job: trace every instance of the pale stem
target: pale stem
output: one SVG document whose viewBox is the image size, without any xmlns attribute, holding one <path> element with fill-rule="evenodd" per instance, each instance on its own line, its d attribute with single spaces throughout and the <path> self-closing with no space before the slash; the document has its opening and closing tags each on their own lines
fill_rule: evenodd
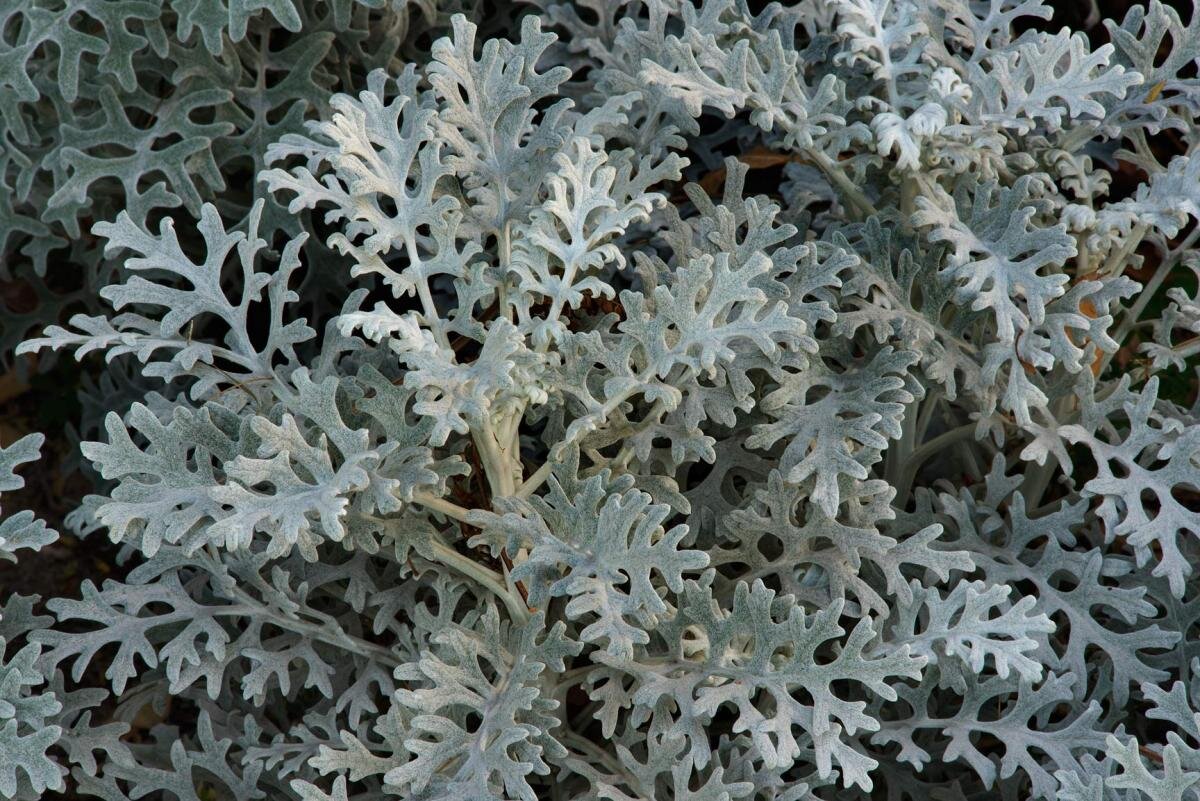
<svg viewBox="0 0 1200 801">
<path fill-rule="evenodd" d="M 594 663 L 583 666 L 570 669 L 560 674 L 555 677 L 555 684 L 556 688 L 563 688 L 573 686 L 585 678 L 588 674 L 596 669 L 600 666 Z"/>
<path fill-rule="evenodd" d="M 420 271 L 420 279 L 416 284 L 417 292 L 422 305 L 423 315 L 438 341 L 447 351 L 453 351 L 443 328 L 443 323 L 431 295 L 428 285 L 428 280 L 423 271 L 421 259 L 411 238 L 405 238 L 406 251 L 411 267 Z"/>
<path fill-rule="evenodd" d="M 1109 256 L 1100 272 L 1102 276 L 1108 277 L 1118 275 L 1124 271 L 1126 261 L 1134 252 L 1150 228 L 1147 223 L 1139 223 L 1131 231 L 1124 241 Z"/>
<path fill-rule="evenodd" d="M 515 482 L 513 474 L 513 467 L 506 449 L 501 447 L 501 441 L 492 425 L 491 421 L 485 419 L 480 428 L 472 432 L 472 438 L 475 443 L 481 459 L 489 486 L 494 496 L 503 497 L 512 495 L 515 489 Z"/>
<path fill-rule="evenodd" d="M 1200 352 L 1200 337 L 1193 337 L 1171 347 L 1171 351 L 1179 358 L 1186 359 Z"/>
<path fill-rule="evenodd" d="M 1191 248 L 1200 236 L 1200 225 L 1191 231 L 1181 244 L 1162 260 L 1155 273 L 1142 289 L 1134 303 L 1129 307 L 1121 323 L 1117 328 L 1112 338 L 1118 343 L 1118 348 L 1124 344 L 1124 340 L 1136 326 L 1140 317 L 1172 270 L 1177 266 L 1180 256 Z M 1115 355 L 1116 351 L 1102 354 L 1098 373 L 1102 374 Z"/>
<path fill-rule="evenodd" d="M 578 263 L 574 259 L 569 263 L 564 263 L 563 267 L 562 282 L 562 287 L 570 287 L 578 270 Z M 556 320 L 562 313 L 565 304 L 564 295 L 560 293 L 554 298 L 550 309 L 544 319 L 551 321 Z M 546 353 L 551 342 L 549 337 L 537 346 L 537 353 Z"/>
<path fill-rule="evenodd" d="M 504 577 L 482 564 L 455 550 L 435 537 L 430 543 L 430 547 L 438 562 L 473 580 L 491 592 L 505 605 L 514 621 L 522 625 L 529 617 L 529 611 L 520 595 L 506 586 Z M 431 509 L 437 509 L 448 516 L 467 523 L 468 510 L 447 501 L 430 497 L 422 497 L 413 500 Z M 392 529 L 402 524 L 400 520 L 374 518 Z"/>
<path fill-rule="evenodd" d="M 385 646 L 363 640 L 347 633 L 339 625 L 323 625 L 276 614 L 274 610 L 260 602 L 240 587 L 234 586 L 231 593 L 241 603 L 240 607 L 229 607 L 216 613 L 225 615 L 234 614 L 239 615 L 247 613 L 260 615 L 270 620 L 273 625 L 296 634 L 302 634 L 330 645 L 344 649 L 368 658 L 376 658 L 398 666 L 402 661 L 393 651 Z"/>
<path fill-rule="evenodd" d="M 597 424 L 602 423 L 617 406 L 638 392 L 653 373 L 653 369 L 648 368 L 629 386 L 607 401 L 601 408 L 586 416 L 597 418 Z M 552 472 L 553 466 L 553 460 L 549 459 L 516 489 L 515 496 L 526 500 L 542 485 Z M 563 447 L 571 444 L 583 433 L 594 429 L 583 426 L 578 429 L 575 435 L 561 443 L 558 447 Z"/>
<path fill-rule="evenodd" d="M 549 476 L 552 471 L 552 462 L 548 459 L 531 475 L 518 487 L 515 494 L 517 498 L 526 499 L 530 497 L 536 492 Z"/>
<path fill-rule="evenodd" d="M 917 420 L 916 441 L 923 441 L 925 437 L 934 412 L 941 402 L 943 395 L 941 391 L 937 389 L 930 389 L 927 394 Z"/>
<path fill-rule="evenodd" d="M 1031 472 L 1027 472 L 1025 485 L 1023 493 L 1030 507 L 1034 507 L 1039 504 L 1056 470 L 1059 466 L 1059 460 L 1051 453 L 1047 453 L 1043 464 L 1039 465 Z M 1074 395 L 1065 395 L 1059 399 L 1053 411 L 1053 418 L 1060 426 L 1065 425 L 1078 415 L 1078 406 Z"/>
<path fill-rule="evenodd" d="M 874 216 L 878 211 L 866 196 L 843 171 L 840 166 L 822 151 L 814 150 L 807 150 L 806 152 L 831 181 L 839 192 L 857 208 L 863 216 Z"/>
<path fill-rule="evenodd" d="M 913 232 L 912 217 L 915 211 L 916 199 L 921 187 L 912 175 L 905 175 L 901 182 L 901 211 L 902 223 L 906 232 Z"/>
<path fill-rule="evenodd" d="M 628 786 L 636 792 L 641 793 L 644 789 L 641 783 L 620 764 L 613 759 L 611 755 L 580 735 L 569 729 L 565 729 L 555 733 L 561 740 L 563 744 L 573 749 L 582 755 L 586 755 L 606 766 L 610 772 L 623 777 Z"/>
<path fill-rule="evenodd" d="M 472 579 L 495 595 L 505 606 L 514 622 L 522 625 L 529 620 L 529 611 L 516 589 L 507 583 L 507 577 L 503 577 L 494 571 L 462 554 L 445 544 L 435 540 L 431 547 L 438 561 Z"/>
<path fill-rule="evenodd" d="M 904 470 L 905 465 L 909 464 L 915 445 L 920 401 L 915 399 L 906 407 L 901 423 L 901 435 L 893 447 L 888 448 L 885 474 L 891 484 L 895 487 Z"/>
<path fill-rule="evenodd" d="M 1078 278 L 1090 274 L 1091 251 L 1087 243 L 1088 239 L 1086 232 L 1075 234 L 1077 247 L 1076 266 L 1076 272 Z"/>
<path fill-rule="evenodd" d="M 509 278 L 508 273 L 511 262 L 511 221 L 506 221 L 501 230 L 497 232 L 499 245 L 500 275 L 500 282 L 498 288 L 498 304 L 500 312 L 511 323 L 513 311 L 508 301 L 508 284 Z M 507 196 L 507 189 L 504 194 Z"/>
<path fill-rule="evenodd" d="M 901 506 L 906 503 L 910 493 L 912 484 L 920 467 L 930 458 L 956 444 L 973 438 L 977 427 L 975 423 L 969 423 L 947 431 L 922 444 L 910 453 L 903 462 L 897 478 L 893 485 L 897 490 L 896 503 Z"/>
<path fill-rule="evenodd" d="M 452 502 L 426 493 L 414 493 L 413 502 L 460 522 L 470 524 L 470 510 Z"/>
<path fill-rule="evenodd" d="M 634 447 L 627 442 L 614 458 L 612 463 L 614 470 L 620 471 L 625 469 L 634 452 Z M 665 406 L 661 400 L 656 400 L 645 420 L 657 420 L 660 415 L 665 411 Z"/>
</svg>

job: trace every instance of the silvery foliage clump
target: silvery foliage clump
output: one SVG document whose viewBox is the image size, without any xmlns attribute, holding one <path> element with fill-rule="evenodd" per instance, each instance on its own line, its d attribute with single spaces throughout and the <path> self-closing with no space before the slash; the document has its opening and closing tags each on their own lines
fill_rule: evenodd
<svg viewBox="0 0 1200 801">
<path fill-rule="evenodd" d="M 149 227 L 128 210 L 94 226 L 119 277 L 99 292 L 112 311 L 51 326 L 20 350 L 69 349 L 135 365 L 150 389 L 81 450 L 102 481 L 68 523 L 122 544 L 128 575 L 82 586 L 78 598 L 5 598 L 0 617 L 0 797 L 26 799 L 64 788 L 103 799 L 734 799 L 967 798 L 1178 801 L 1200 798 L 1200 608 L 1195 571 L 1200 531 L 1200 413 L 1159 394 L 1200 352 L 1200 301 L 1179 277 L 1199 268 L 1199 28 L 1156 0 L 1108 26 L 1112 43 L 1093 48 L 1081 33 L 1041 31 L 1052 10 L 1039 0 L 814 0 L 752 13 L 740 0 L 543 0 L 507 38 L 486 40 L 460 15 L 422 63 L 372 72 L 356 92 L 332 97 L 327 116 L 264 151 L 263 187 L 337 251 L 349 288 L 329 322 L 305 320 L 295 290 L 306 233 L 281 241 L 264 227 L 265 196 L 235 226 L 206 204 L 193 222 Z M 0 556 L 43 545 L 55 536 L 26 513 L 0 527 Z M 786 179 L 757 195 L 748 164 L 766 152 Z M 1141 171 L 1141 186 L 1110 198 L 1112 175 L 1123 162 Z M 27 438 L 0 455 L 6 476 L 37 453 Z M 1149 138 L 1166 130 L 1188 151 L 1161 163 Z"/>
<path fill-rule="evenodd" d="M 453 10 L 477 15 L 479 0 L 88 0 L 13 0 L 0 5 L 4 34 L 0 39 L 0 280 L 17 282 L 25 293 L 6 293 L 0 306 L 0 363 L 10 366 L 15 346 L 69 309 L 101 310 L 96 292 L 110 280 L 117 263 L 103 258 L 103 240 L 87 234 L 94 221 L 110 220 L 124 209 L 139 225 L 153 225 L 156 217 L 176 209 L 198 217 L 203 203 L 215 203 L 230 224 L 241 224 L 256 200 L 264 200 L 263 230 L 299 234 L 303 225 L 253 179 L 271 142 L 328 113 L 328 99 L 338 91 L 353 91 L 373 68 L 397 69 L 422 50 L 414 41 L 446 27 Z M 313 299 L 326 291 L 321 270 L 310 276 L 303 293 Z M 311 240 L 304 256 L 311 264 L 327 255 L 317 240 Z"/>
</svg>

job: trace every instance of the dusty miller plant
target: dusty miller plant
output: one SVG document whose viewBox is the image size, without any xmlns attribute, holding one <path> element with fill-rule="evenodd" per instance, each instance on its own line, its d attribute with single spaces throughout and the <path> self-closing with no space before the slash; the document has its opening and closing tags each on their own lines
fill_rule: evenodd
<svg viewBox="0 0 1200 801">
<path fill-rule="evenodd" d="M 1108 25 L 1109 45 L 1067 30 L 1043 32 L 1052 9 L 1038 0 L 817 0 L 753 11 L 739 0 L 543 0 L 504 37 L 484 41 L 463 15 L 417 64 L 373 71 L 354 92 L 334 95 L 323 118 L 265 148 L 260 195 L 242 214 L 203 204 L 194 220 L 150 226 L 128 209 L 93 226 L 118 276 L 98 293 L 111 310 L 49 327 L 20 351 L 69 349 L 135 365 L 150 389 L 81 450 L 101 482 L 68 522 L 79 532 L 122 544 L 128 575 L 81 587 L 78 598 L 5 597 L 0 617 L 0 797 L 28 799 L 61 789 L 103 799 L 685 799 L 1020 799 L 1181 801 L 1200 798 L 1200 608 L 1194 565 L 1200 531 L 1200 418 L 1160 388 L 1187 376 L 1200 349 L 1198 143 L 1200 28 L 1157 0 Z M 298 307 L 306 235 L 325 238 L 350 286 L 327 325 L 309 324 Z M 40 547 L 56 536 L 26 512 L 0 525 L 0 557 Z M 20 486 L 12 469 L 36 457 L 36 436 L 0 453 L 0 489 Z M 272 203 L 310 224 L 307 234 L 264 222 Z M 784 165 L 781 180 L 754 192 L 755 165 Z M 1117 194 L 1112 177 L 1125 164 L 1141 183 Z M 1165 159 L 1153 144 L 1166 131 L 1182 152 Z"/>
</svg>

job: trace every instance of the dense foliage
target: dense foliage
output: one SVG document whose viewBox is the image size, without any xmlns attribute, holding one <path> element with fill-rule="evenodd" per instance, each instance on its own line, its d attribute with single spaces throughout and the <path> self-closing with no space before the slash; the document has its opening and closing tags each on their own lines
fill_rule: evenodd
<svg viewBox="0 0 1200 801">
<path fill-rule="evenodd" d="M 95 798 L 516 801 L 935 798 L 1183 801 L 1200 795 L 1200 408 L 1183 399 L 1200 349 L 1200 78 L 1200 23 L 1155 0 L 1106 25 L 1109 44 L 1044 26 L 1052 11 L 1042 0 L 802 0 L 787 7 L 734 0 L 547 0 L 485 16 L 468 3 L 390 0 L 32 0 L 0 15 L 0 248 L 28 274 L 44 303 L 6 327 L 11 349 L 38 320 L 49 324 L 15 353 L 105 355 L 78 430 L 95 489 L 67 520 L 75 535 L 118 542 L 126 570 L 67 599 L 0 593 L 0 799 L 36 799 L 58 790 Z M 5 509 L 0 558 L 21 558 L 59 536 L 33 514 Z M 0 491 L 18 490 L 42 441 L 35 433 L 0 451 Z M 86 273 L 66 296 L 47 278 L 64 260 Z"/>
</svg>

